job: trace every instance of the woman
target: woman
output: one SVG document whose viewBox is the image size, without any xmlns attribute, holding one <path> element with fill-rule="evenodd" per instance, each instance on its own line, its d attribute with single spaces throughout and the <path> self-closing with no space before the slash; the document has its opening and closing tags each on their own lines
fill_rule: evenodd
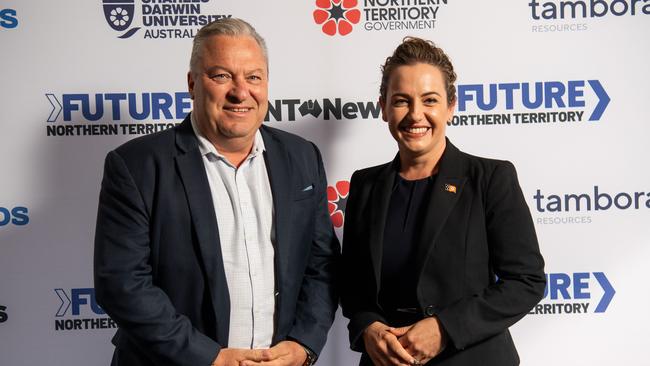
<svg viewBox="0 0 650 366">
<path fill-rule="evenodd" d="M 539 250 L 533 223 L 518 183 L 514 166 L 509 162 L 471 156 L 458 150 L 445 136 L 446 124 L 452 117 L 456 102 L 455 73 L 448 56 L 431 42 L 416 38 L 406 38 L 382 67 L 380 98 L 382 116 L 397 143 L 399 152 L 392 162 L 353 173 L 346 215 L 343 243 L 342 309 L 344 315 L 349 318 L 351 349 L 362 352 L 361 365 L 485 365 L 506 366 L 519 364 L 519 358 L 507 328 L 526 314 L 542 297 L 545 285 L 544 262 Z"/>
</svg>

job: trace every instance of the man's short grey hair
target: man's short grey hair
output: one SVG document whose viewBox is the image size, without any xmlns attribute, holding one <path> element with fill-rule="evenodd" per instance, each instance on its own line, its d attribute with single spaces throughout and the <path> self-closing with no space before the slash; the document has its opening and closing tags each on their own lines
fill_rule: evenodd
<svg viewBox="0 0 650 366">
<path fill-rule="evenodd" d="M 203 44 L 205 40 L 211 37 L 221 35 L 237 37 L 238 36 L 248 36 L 254 39 L 260 47 L 266 62 L 268 66 L 268 54 L 266 44 L 264 40 L 250 24 L 243 20 L 236 18 L 225 18 L 210 23 L 202 27 L 198 32 L 194 38 L 192 52 L 190 62 L 190 72 L 195 73 L 198 69 L 198 64 L 202 55 L 203 49 Z"/>
</svg>

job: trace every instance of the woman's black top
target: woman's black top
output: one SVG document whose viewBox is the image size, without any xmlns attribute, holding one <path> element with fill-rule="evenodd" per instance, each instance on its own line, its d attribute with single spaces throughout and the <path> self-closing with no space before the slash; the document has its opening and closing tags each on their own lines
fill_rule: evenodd
<svg viewBox="0 0 650 366">
<path fill-rule="evenodd" d="M 379 304 L 385 312 L 390 321 L 401 323 L 400 318 L 411 318 L 417 312 L 418 304 L 416 293 L 417 280 L 416 265 L 417 246 L 424 226 L 424 214 L 430 198 L 435 176 L 414 180 L 406 180 L 397 173 L 389 205 L 383 240 L 383 244 L 379 298 Z M 389 324 L 395 326 L 400 324 Z"/>
</svg>

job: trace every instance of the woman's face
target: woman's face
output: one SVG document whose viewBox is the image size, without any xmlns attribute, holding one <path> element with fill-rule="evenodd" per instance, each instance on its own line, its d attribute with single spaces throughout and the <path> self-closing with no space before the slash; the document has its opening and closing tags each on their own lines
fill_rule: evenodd
<svg viewBox="0 0 650 366">
<path fill-rule="evenodd" d="M 447 95 L 443 76 L 438 67 L 423 63 L 400 66 L 394 69 L 389 77 L 385 100 L 380 100 L 383 120 L 387 122 L 392 135 L 397 142 L 401 156 L 411 159 L 433 157 L 444 152 L 446 123 L 452 118 L 455 102 L 448 104 Z"/>
</svg>

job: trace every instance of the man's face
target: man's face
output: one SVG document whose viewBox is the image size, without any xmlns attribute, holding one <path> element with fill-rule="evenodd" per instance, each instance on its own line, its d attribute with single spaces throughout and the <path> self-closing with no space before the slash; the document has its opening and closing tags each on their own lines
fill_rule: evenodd
<svg viewBox="0 0 650 366">
<path fill-rule="evenodd" d="M 386 96 L 386 100 L 380 100 L 382 111 L 382 118 L 387 122 L 391 133 L 398 144 L 400 153 L 413 158 L 432 156 L 444 149 L 446 125 L 447 121 L 451 119 L 455 105 L 447 103 L 447 96 L 444 79 L 439 69 L 433 65 L 422 63 L 411 65 L 400 66 L 394 69 L 389 78 Z"/>
<path fill-rule="evenodd" d="M 229 150 L 230 146 L 252 145 L 255 133 L 265 117 L 268 107 L 268 77 L 267 64 L 261 48 L 251 36 L 229 36 L 217 35 L 204 40 L 202 55 L 196 67 L 188 75 L 188 83 L 190 94 L 194 100 L 193 113 L 200 129 L 218 150 Z"/>
</svg>

